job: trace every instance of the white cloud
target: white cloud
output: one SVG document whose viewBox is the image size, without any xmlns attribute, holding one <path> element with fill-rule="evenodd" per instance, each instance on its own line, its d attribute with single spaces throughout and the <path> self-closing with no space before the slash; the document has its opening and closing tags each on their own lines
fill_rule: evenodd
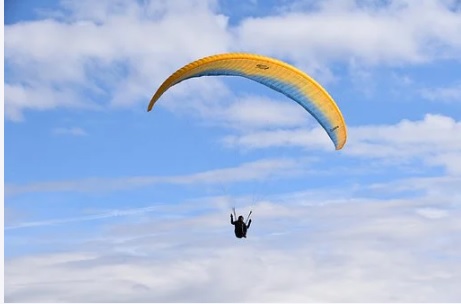
<svg viewBox="0 0 461 304">
<path fill-rule="evenodd" d="M 126 210 L 112 210 L 107 212 L 96 214 L 90 215 L 71 218 L 55 219 L 46 220 L 42 221 L 26 222 L 18 223 L 5 226 L 5 230 L 12 230 L 17 229 L 34 227 L 51 226 L 65 224 L 74 222 L 78 222 L 91 221 L 111 218 L 115 217 L 137 215 L 152 212 L 158 211 L 159 206 L 150 206 L 152 207 L 138 208 Z"/>
<path fill-rule="evenodd" d="M 49 110 L 58 107 L 70 107 L 95 109 L 99 108 L 95 105 L 91 105 L 82 100 L 80 96 L 75 92 L 68 88 L 58 89 L 52 89 L 48 87 L 39 85 L 32 85 L 30 86 L 17 84 L 13 85 L 5 83 L 5 113 L 10 120 L 17 121 L 21 121 L 24 119 L 22 111 L 27 110 Z"/>
<path fill-rule="evenodd" d="M 409 121 L 405 120 L 395 125 L 353 127 L 349 128 L 349 141 L 341 152 L 345 156 L 366 159 L 382 160 L 393 166 L 397 163 L 404 163 L 418 161 L 428 166 L 443 166 L 450 175 L 457 176 L 461 173 L 460 163 L 461 147 L 461 142 L 454 140 L 461 131 L 461 123 L 449 117 L 429 114 L 421 121 Z M 147 176 L 129 177 L 117 179 L 102 179 L 96 178 L 73 181 L 64 181 L 33 183 L 23 185 L 15 184 L 7 184 L 5 188 L 5 195 L 12 195 L 31 192 L 66 191 L 81 191 L 86 192 L 101 191 L 126 190 L 149 185 L 165 183 L 182 185 L 202 183 L 208 184 L 219 183 L 233 183 L 259 180 L 269 178 L 288 178 L 305 174 L 308 166 L 312 163 L 313 159 L 300 161 L 293 158 L 275 158 L 255 161 L 241 164 L 236 167 L 213 170 L 180 176 Z M 241 135 L 223 137 L 223 144 L 233 148 L 254 149 L 282 146 L 286 147 L 291 146 L 335 152 L 328 137 L 322 128 L 313 129 L 257 130 L 252 129 Z M 318 174 L 322 173 L 318 169 L 314 169 Z M 354 173 L 348 168 L 345 172 Z M 77 128 L 74 132 L 80 132 Z"/>
<path fill-rule="evenodd" d="M 460 297 L 459 286 L 461 282 L 459 261 L 461 224 L 458 219 L 460 215 L 459 177 L 438 177 L 405 179 L 371 185 L 361 184 L 356 187 L 339 188 L 331 187 L 292 193 L 280 193 L 251 204 L 249 197 L 233 197 L 239 206 L 238 212 L 254 209 L 253 222 L 248 238 L 243 242 L 234 238 L 228 221 L 229 203 L 227 197 L 196 197 L 178 204 L 166 204 L 123 210 L 114 210 L 80 217 L 37 222 L 17 222 L 10 228 L 33 227 L 37 233 L 41 226 L 64 224 L 75 221 L 97 220 L 126 215 L 142 215 L 143 220 L 125 224 L 105 225 L 104 232 L 94 231 L 91 239 L 73 239 L 74 252 L 60 253 L 47 253 L 5 259 L 5 299 L 10 302 L 65 301 L 182 302 L 186 301 L 241 302 L 287 301 L 320 302 L 347 301 L 414 302 L 421 301 L 452 302 Z M 183 177 L 172 177 L 171 181 L 183 183 L 212 180 L 219 176 L 228 176 L 231 180 L 241 173 L 239 168 L 230 168 L 228 172 L 210 172 Z M 269 168 L 288 165 L 277 161 L 246 164 L 244 179 Z M 54 252 L 61 241 L 48 234 L 42 241 L 49 239 L 48 251 Z M 388 199 L 374 199 L 377 190 L 395 197 Z M 409 190 L 420 190 L 402 198 L 397 193 Z M 22 234 L 23 241 L 31 237 Z"/>
<path fill-rule="evenodd" d="M 296 146 L 326 149 L 324 150 L 330 149 L 334 150 L 334 147 L 324 130 L 320 128 L 309 129 L 301 128 L 294 129 L 284 129 L 260 131 L 251 132 L 238 135 L 230 135 L 223 138 L 223 144 L 229 147 L 240 147 L 244 149 L 252 149 L 273 147 L 280 146 Z"/>
<path fill-rule="evenodd" d="M 392 196 L 411 193 L 424 193 L 425 199 L 420 201 L 423 205 L 430 201 L 437 205 L 442 204 L 447 202 L 453 206 L 457 206 L 461 200 L 461 194 L 459 190 L 459 186 L 461 182 L 461 176 L 432 176 L 430 177 L 415 177 L 403 179 L 395 179 L 391 181 L 378 183 L 374 183 L 366 187 L 370 190 L 380 194 L 392 195 Z"/>
<path fill-rule="evenodd" d="M 433 153 L 436 155 L 428 156 L 427 159 L 427 163 L 431 165 L 441 166 L 445 167 L 448 174 L 457 175 L 461 175 L 461 154 L 459 149 L 453 151 L 444 153 L 445 152 L 439 153 Z"/>
<path fill-rule="evenodd" d="M 60 127 L 62 128 L 55 128 L 53 131 L 54 134 L 61 135 L 68 135 L 79 136 L 83 136 L 87 135 L 87 133 L 84 129 L 77 127 L 72 127 L 66 128 Z"/>
<path fill-rule="evenodd" d="M 459 12 L 450 8 L 450 3 L 446 1 L 425 0 L 420 3 L 393 1 L 380 5 L 372 1 L 370 6 L 360 1 L 325 1 L 314 9 L 281 10 L 269 15 L 256 18 L 246 16 L 235 26 L 228 25 L 228 17 L 219 13 L 219 1 L 148 1 L 143 2 L 109 1 L 62 1 L 64 9 L 48 12 L 48 18 L 5 26 L 5 61 L 7 68 L 5 99 L 7 119 L 20 120 L 23 109 L 52 109 L 57 107 L 96 104 L 100 106 L 124 106 L 142 103 L 144 107 L 159 84 L 173 71 L 192 60 L 215 53 L 230 51 L 252 51 L 275 56 L 289 61 L 324 80 L 337 77 L 327 68 L 331 62 L 352 63 L 352 70 L 368 78 L 364 64 L 420 63 L 440 58 L 459 58 L 461 43 L 458 38 L 461 27 Z M 97 94 L 99 99 L 87 94 L 85 100 L 77 92 Z M 186 97 L 197 93 L 198 89 L 190 91 Z"/>
<path fill-rule="evenodd" d="M 439 115 L 427 114 L 422 121 L 412 121 L 404 120 L 393 126 L 358 127 L 351 130 L 350 141 L 350 145 L 344 152 L 350 155 L 377 158 L 386 158 L 396 160 L 421 160 L 428 164 L 443 164 L 448 171 L 458 174 L 461 172 L 457 170 L 459 161 L 461 161 L 461 141 L 457 140 L 459 132 L 461 132 L 461 121 L 456 121 L 450 117 Z"/>
<path fill-rule="evenodd" d="M 243 128 L 261 128 L 286 126 L 288 127 L 305 125 L 309 116 L 306 112 L 301 109 L 299 105 L 290 100 L 286 100 L 279 102 L 265 98 L 257 97 L 249 97 L 238 100 L 226 109 L 225 108 L 224 119 L 227 119 L 233 126 L 237 126 Z"/>
<path fill-rule="evenodd" d="M 91 178 L 82 180 L 70 181 L 40 182 L 21 185 L 17 184 L 5 184 L 5 195 L 15 195 L 24 193 L 37 192 L 70 191 L 93 192 L 126 190 L 149 185 L 165 183 L 186 185 L 203 183 L 207 184 L 232 183 L 265 179 L 269 177 L 274 178 L 286 178 L 303 173 L 306 170 L 307 162 L 306 158 L 302 163 L 295 159 L 285 158 L 273 159 L 262 159 L 251 162 L 243 163 L 235 167 L 211 170 L 188 175 L 176 176 L 144 176 L 108 179 L 100 178 Z"/>
<path fill-rule="evenodd" d="M 430 100 L 442 102 L 450 102 L 461 101 L 461 83 L 460 83 L 450 86 L 435 88 L 429 89 L 425 89 L 421 90 L 421 93 L 423 97 L 428 99 Z"/>
<path fill-rule="evenodd" d="M 6 239 L 10 256 L 5 259 L 5 300 L 9 302 L 157 302 L 265 302 L 363 302 L 456 302 L 461 298 L 460 238 L 461 166 L 461 122 L 452 117 L 429 114 L 418 121 L 403 120 L 393 125 L 350 126 L 348 143 L 334 158 L 340 160 L 331 171 L 311 167 L 319 159 L 273 158 L 245 163 L 237 166 L 175 176 L 138 176 L 115 179 L 101 178 L 5 185 L 6 196 L 61 191 L 87 192 L 128 190 L 147 185 L 171 184 L 180 187 L 226 184 L 268 179 L 298 178 L 315 172 L 315 179 L 329 173 L 341 174 L 341 188 L 334 188 L 334 182 L 323 188 L 309 180 L 301 185 L 307 190 L 293 193 L 280 193 L 255 200 L 247 196 L 193 197 L 181 202 L 129 209 L 101 210 L 61 219 L 58 209 L 48 220 L 38 215 L 18 213 L 9 206 Z M 460 58 L 460 11 L 449 10 L 449 1 L 370 1 L 323 1 L 298 12 L 286 6 L 276 15 L 244 19 L 233 28 L 227 22 L 227 17 L 219 14 L 219 1 L 64 1 L 67 11 L 47 12 L 56 18 L 8 25 L 5 30 L 5 46 L 8 80 L 5 85 L 5 107 L 8 119 L 21 120 L 24 110 L 47 110 L 62 107 L 85 107 L 96 110 L 104 106 L 122 106 L 141 101 L 144 109 L 150 96 L 165 77 L 189 61 L 211 53 L 232 50 L 252 50 L 279 56 L 326 78 L 336 77 L 326 68 L 330 62 L 345 62 L 358 79 L 369 80 L 368 65 L 420 63 L 441 58 Z M 158 105 L 181 114 L 192 113 L 215 125 L 237 128 L 238 134 L 223 138 L 223 144 L 233 148 L 254 149 L 274 147 L 298 147 L 336 153 L 324 130 L 311 125 L 312 118 L 290 100 L 281 101 L 251 96 L 236 96 L 216 77 L 185 82 L 168 92 Z M 397 175 L 396 162 L 414 163 L 424 177 L 388 180 L 349 177 L 364 164 L 374 170 L 377 162 L 387 162 Z M 239 213 L 254 209 L 254 221 L 247 240 L 235 240 L 228 219 L 231 202 L 237 204 Z M 425 92 L 428 98 L 433 94 L 454 100 L 456 92 L 447 87 Z M 427 166 L 443 166 L 449 175 L 428 177 Z M 29 255 L 18 256 L 14 241 L 26 245 Z M 41 254 L 30 253 L 37 241 L 48 245 Z M 85 131 L 78 128 L 61 128 L 58 132 L 78 135 Z M 83 239 L 88 221 L 92 221 L 90 239 Z M 106 220 L 102 228 L 95 221 Z M 51 224 L 64 229 L 48 229 Z"/>
<path fill-rule="evenodd" d="M 281 95 L 280 99 L 272 99 L 265 97 L 250 95 L 246 95 L 242 96 L 234 95 L 219 82 L 206 80 L 208 81 L 196 82 L 189 86 L 180 85 L 171 89 L 171 94 L 161 102 L 163 107 L 167 107 L 178 115 L 184 114 L 191 115 L 193 114 L 200 118 L 202 123 L 208 125 L 219 126 L 247 132 L 248 130 L 271 129 L 279 127 L 292 127 L 307 126 L 312 123 L 313 118 L 295 102 Z M 194 88 L 201 93 L 197 96 L 190 98 L 186 102 L 180 98 L 171 98 L 171 97 L 180 95 L 184 96 L 189 88 Z M 201 87 L 208 88 L 209 91 L 197 90 Z"/>
<path fill-rule="evenodd" d="M 348 141 L 341 152 L 349 156 L 389 160 L 395 162 L 405 162 L 413 160 L 423 161 L 428 165 L 443 165 L 449 173 L 457 174 L 461 173 L 460 169 L 461 157 L 461 141 L 457 140 L 461 131 L 461 122 L 447 116 L 432 114 L 426 114 L 423 120 L 415 121 L 404 120 L 394 125 L 348 127 Z M 318 148 L 324 150 L 331 150 L 331 143 L 323 129 L 319 128 L 309 129 L 280 130 L 259 132 L 249 132 L 245 134 L 225 137 L 223 141 L 226 146 L 248 149 L 282 146 L 298 146 L 308 148 Z"/>
<path fill-rule="evenodd" d="M 22 302 L 51 301 L 105 302 L 110 301 L 143 302 L 209 302 L 262 302 L 267 301 L 284 302 L 291 301 L 314 302 L 362 302 L 366 301 L 393 302 L 455 302 L 460 296 L 459 237 L 461 230 L 459 209 L 447 209 L 445 204 L 436 198 L 426 201 L 424 195 L 405 199 L 381 200 L 353 196 L 338 197 L 327 192 L 322 193 L 324 201 L 318 196 L 306 192 L 285 195 L 284 204 L 270 199 L 255 206 L 254 220 L 247 239 L 243 241 L 234 239 L 227 212 L 215 210 L 196 216 L 162 219 L 153 215 L 150 221 L 135 224 L 114 226 L 98 239 L 82 244 L 82 250 L 71 253 L 48 254 L 5 259 L 5 300 Z"/>
<path fill-rule="evenodd" d="M 443 218 L 448 216 L 450 214 L 446 210 L 434 208 L 422 208 L 415 211 L 422 216 L 431 219 L 438 219 Z"/>
<path fill-rule="evenodd" d="M 137 2 L 106 2 L 80 1 L 76 3 L 68 2 L 70 22 L 50 19 L 24 22 L 5 26 L 5 63 L 10 67 L 6 83 L 12 87 L 18 87 L 28 91 L 32 84 L 34 89 L 49 91 L 56 87 L 62 87 L 80 91 L 85 90 L 99 94 L 101 90 L 108 94 L 106 101 L 113 105 L 126 105 L 143 100 L 146 104 L 153 91 L 153 86 L 160 83 L 168 74 L 189 61 L 212 53 L 224 51 L 230 43 L 229 36 L 226 32 L 227 18 L 213 12 L 212 3 L 201 1 L 191 1 L 186 5 L 179 1 L 163 1 L 139 6 Z M 65 102 L 51 98 L 44 99 L 29 92 L 23 93 L 29 97 L 27 105 L 19 101 L 11 90 L 6 90 L 6 107 L 16 111 L 7 111 L 8 118 L 18 117 L 24 108 L 49 107 L 49 102 L 55 107 L 65 106 Z M 110 86 L 110 90 L 104 91 L 106 86 Z M 200 42 L 196 42 L 199 32 Z M 84 102 L 78 99 L 78 104 Z"/>
<path fill-rule="evenodd" d="M 392 1 L 378 5 L 361 5 L 364 1 L 323 1 L 314 9 L 310 8 L 302 11 L 299 6 L 280 15 L 244 19 L 237 29 L 240 45 L 262 53 L 291 58 L 292 60 L 301 61 L 315 71 L 314 62 L 326 62 L 331 60 L 342 61 L 355 58 L 364 63 L 373 64 L 418 63 L 432 60 L 440 56 L 449 56 L 458 58 L 461 45 L 458 35 L 461 29 L 461 20 L 457 11 L 452 11 L 447 1 L 425 0 L 417 3 L 412 1 Z"/>
</svg>

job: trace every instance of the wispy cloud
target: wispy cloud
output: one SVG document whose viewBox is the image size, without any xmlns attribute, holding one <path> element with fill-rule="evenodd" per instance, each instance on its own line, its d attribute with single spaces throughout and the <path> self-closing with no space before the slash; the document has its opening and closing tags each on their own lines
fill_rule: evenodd
<svg viewBox="0 0 461 304">
<path fill-rule="evenodd" d="M 231 103 L 228 107 L 223 109 L 221 115 L 217 115 L 221 122 L 226 121 L 235 128 L 245 129 L 282 127 L 305 126 L 307 123 L 309 116 L 298 104 L 281 96 L 280 101 L 272 100 L 265 98 L 254 96 L 248 96 Z"/>
<path fill-rule="evenodd" d="M 59 135 L 65 135 L 82 136 L 86 136 L 87 134 L 87 133 L 84 129 L 77 127 L 70 127 L 66 128 L 64 127 L 60 127 L 62 128 L 57 128 L 53 129 L 52 133 Z"/>
<path fill-rule="evenodd" d="M 263 159 L 252 162 L 244 163 L 236 167 L 212 170 L 188 175 L 178 176 L 145 176 L 109 179 L 99 178 L 95 178 L 72 181 L 40 182 L 22 185 L 8 184 L 5 187 L 5 195 L 15 195 L 34 192 L 73 191 L 82 192 L 93 192 L 126 190 L 149 185 L 166 183 L 175 184 L 198 184 L 203 183 L 208 184 L 231 183 L 264 179 L 268 177 L 275 178 L 284 178 L 299 174 L 303 172 L 308 164 L 307 160 L 299 163 L 296 159 L 282 158 L 277 159 Z"/>
<path fill-rule="evenodd" d="M 296 146 L 314 148 L 320 148 L 327 151 L 330 148 L 334 150 L 334 147 L 324 130 L 320 128 L 307 129 L 303 128 L 296 128 L 294 129 L 282 129 L 259 131 L 245 133 L 237 135 L 230 135 L 223 138 L 222 143 L 228 147 L 236 147 L 246 149 L 253 149 L 274 147 L 281 146 L 287 147 L 288 146 Z"/>
<path fill-rule="evenodd" d="M 450 86 L 434 88 L 428 88 L 421 90 L 421 93 L 423 97 L 433 101 L 442 102 L 457 102 L 461 101 L 461 81 L 460 83 Z"/>
<path fill-rule="evenodd" d="M 340 152 L 345 156 L 362 159 L 381 159 L 391 164 L 418 161 L 427 166 L 443 166 L 447 172 L 456 176 L 460 173 L 461 142 L 454 140 L 461 131 L 461 123 L 449 117 L 438 115 L 426 115 L 424 119 L 419 121 L 405 121 L 392 125 L 353 127 L 349 129 L 350 134 L 346 149 Z M 303 161 L 293 158 L 274 158 L 245 163 L 233 168 L 218 169 L 181 176 L 141 176 L 109 179 L 95 178 L 72 181 L 40 182 L 22 185 L 16 184 L 6 184 L 5 195 L 16 195 L 22 193 L 64 191 L 93 192 L 121 190 L 126 190 L 144 186 L 164 183 L 173 184 L 201 184 L 234 183 L 272 178 L 289 178 L 304 173 L 313 160 L 304 159 Z M 229 147 L 248 149 L 256 149 L 260 148 L 296 146 L 323 151 L 331 150 L 332 153 L 339 153 L 331 147 L 330 139 L 320 127 L 312 129 L 300 129 L 251 131 L 247 134 L 223 137 L 223 143 Z"/>
<path fill-rule="evenodd" d="M 280 99 L 273 99 L 261 96 L 253 95 L 240 95 L 225 89 L 220 83 L 213 79 L 209 79 L 205 81 L 194 81 L 193 85 L 182 84 L 171 89 L 171 95 L 160 105 L 171 110 L 177 115 L 195 115 L 201 119 L 201 123 L 209 125 L 222 127 L 244 132 L 251 130 L 258 130 L 271 129 L 283 127 L 292 127 L 309 126 L 312 122 L 313 118 L 295 102 L 280 94 Z M 201 91 L 198 96 L 188 98 L 187 103 L 183 100 L 185 91 L 191 89 Z M 213 91 L 217 90 L 223 92 L 221 98 L 217 98 L 217 93 L 209 92 L 209 94 L 198 88 L 207 88 Z M 171 96 L 179 97 L 181 98 L 171 98 Z"/>
<path fill-rule="evenodd" d="M 269 200 L 256 206 L 254 220 L 247 239 L 243 241 L 234 238 L 227 216 L 215 211 L 198 216 L 169 220 L 154 219 L 150 223 L 115 225 L 108 231 L 107 240 L 102 238 L 84 244 L 85 251 L 13 258 L 5 261 L 6 301 L 123 301 L 140 302 L 149 301 L 172 302 L 182 301 L 217 302 L 227 301 L 240 302 L 288 301 L 319 302 L 346 301 L 356 302 L 373 301 L 393 302 L 440 301 L 447 302 L 456 301 L 460 296 L 459 238 L 461 227 L 459 223 L 460 209 L 449 208 L 434 198 L 430 201 L 425 200 L 423 195 L 410 198 L 381 200 L 366 198 L 340 198 L 323 192 L 323 198 L 331 203 L 321 204 L 307 192 L 287 194 L 284 203 Z M 246 269 L 243 277 L 237 269 Z M 162 276 L 151 276 L 160 272 Z"/>
<path fill-rule="evenodd" d="M 92 215 L 69 218 L 51 219 L 42 221 L 24 222 L 16 224 L 5 226 L 5 230 L 12 230 L 24 228 L 40 227 L 45 226 L 52 226 L 75 222 L 80 222 L 98 220 L 106 219 L 116 217 L 135 215 L 143 214 L 157 211 L 159 208 L 159 206 L 149 206 L 151 207 L 138 208 L 126 210 L 114 210 L 107 212 Z"/>
</svg>

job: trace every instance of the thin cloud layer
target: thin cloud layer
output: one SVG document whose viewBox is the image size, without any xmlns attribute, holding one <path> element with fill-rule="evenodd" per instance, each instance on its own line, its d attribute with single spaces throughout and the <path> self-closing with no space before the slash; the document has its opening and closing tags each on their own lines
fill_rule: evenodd
<svg viewBox="0 0 461 304">
<path fill-rule="evenodd" d="M 68 181 L 43 182 L 20 185 L 10 185 L 6 184 L 5 191 L 5 195 L 16 195 L 28 193 L 49 192 L 74 191 L 79 192 L 101 192 L 127 190 L 139 187 L 148 186 L 159 184 L 215 184 L 225 183 L 227 184 L 265 179 L 269 177 L 274 178 L 285 178 L 302 173 L 307 165 L 294 159 L 285 158 L 279 159 L 262 159 L 252 162 L 240 164 L 236 167 L 218 169 L 181 176 L 144 176 L 113 179 L 96 178 L 92 178 L 84 180 Z"/>
<path fill-rule="evenodd" d="M 230 301 L 235 302 L 293 301 L 314 302 L 381 301 L 385 302 L 456 301 L 461 296 L 458 286 L 461 281 L 459 263 L 451 263 L 459 259 L 459 209 L 441 209 L 433 205 L 437 201 L 425 201 L 423 196 L 398 200 L 340 199 L 333 204 L 319 204 L 309 193 L 288 195 L 286 205 L 267 201 L 260 205 L 248 238 L 245 243 L 232 237 L 232 228 L 223 218 L 223 213 L 208 213 L 195 218 L 160 219 L 148 226 L 141 224 L 113 227 L 106 239 L 95 240 L 87 243 L 85 251 L 60 254 L 45 254 L 39 257 L 24 257 L 5 260 L 6 300 L 10 302 L 39 301 L 82 301 L 183 302 L 187 301 L 214 302 Z M 324 201 L 335 198 L 323 193 Z M 290 202 L 289 197 L 296 197 L 300 200 Z"/>
<path fill-rule="evenodd" d="M 429 166 L 443 166 L 448 174 L 459 175 L 461 172 L 461 141 L 454 140 L 461 131 L 461 123 L 449 117 L 438 115 L 426 115 L 424 119 L 419 121 L 403 121 L 397 124 L 388 126 L 371 126 L 353 127 L 349 129 L 350 134 L 347 145 L 347 149 L 341 152 L 346 156 L 354 158 L 376 159 L 386 161 L 389 165 L 417 161 Z M 67 191 L 75 191 L 92 192 L 125 190 L 152 185 L 166 183 L 174 184 L 227 183 L 233 183 L 263 179 L 269 177 L 288 178 L 296 175 L 305 173 L 306 160 L 300 161 L 289 158 L 269 159 L 246 163 L 234 168 L 219 169 L 183 176 L 170 177 L 152 176 L 129 177 L 118 179 L 99 179 L 95 178 L 77 181 L 63 181 L 36 183 L 25 185 L 18 185 L 6 184 L 5 195 L 15 195 L 32 192 Z M 322 128 L 315 128 L 310 130 L 300 129 L 290 129 L 257 131 L 223 138 L 223 144 L 231 148 L 256 149 L 275 147 L 287 147 L 292 146 L 323 151 L 335 152 L 328 137 Z"/>
<path fill-rule="evenodd" d="M 174 91 L 161 102 L 161 106 L 167 108 L 172 111 L 177 115 L 183 115 L 194 116 L 199 119 L 201 123 L 210 126 L 217 126 L 230 129 L 236 131 L 247 132 L 250 130 L 257 130 L 272 129 L 280 127 L 296 127 L 307 126 L 314 123 L 307 112 L 298 104 L 292 100 L 287 98 L 281 94 L 279 99 L 275 99 L 253 95 L 244 95 L 240 96 L 239 90 L 232 91 L 224 88 L 215 80 L 207 80 L 199 83 L 194 80 L 194 85 L 182 84 L 174 89 Z M 221 90 L 221 93 L 214 93 L 201 90 L 196 93 L 199 95 L 189 99 L 186 103 L 180 99 L 175 100 L 174 96 L 184 95 L 186 90 L 193 88 L 198 91 L 198 87 L 217 90 Z M 222 94 L 220 98 L 216 98 L 218 94 Z"/>
<path fill-rule="evenodd" d="M 72 127 L 64 128 L 66 127 L 61 127 L 53 130 L 53 133 L 57 135 L 63 135 L 82 136 L 86 136 L 87 134 L 87 133 L 84 129 L 77 127 Z"/>
<path fill-rule="evenodd" d="M 440 102 L 448 103 L 453 102 L 461 102 L 461 82 L 450 86 L 441 87 L 429 89 L 422 89 L 421 94 L 423 97 L 433 101 Z"/>
</svg>

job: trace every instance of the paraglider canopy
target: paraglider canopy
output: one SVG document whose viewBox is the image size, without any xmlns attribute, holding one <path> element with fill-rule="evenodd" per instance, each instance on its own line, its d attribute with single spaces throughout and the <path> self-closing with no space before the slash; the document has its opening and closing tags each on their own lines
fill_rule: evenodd
<svg viewBox="0 0 461 304">
<path fill-rule="evenodd" d="M 299 104 L 313 116 L 320 124 L 333 142 L 336 150 L 342 149 L 346 142 L 347 136 L 347 128 L 342 114 L 334 100 L 323 87 L 307 74 L 291 65 L 280 60 L 260 55 L 244 53 L 225 53 L 206 57 L 189 63 L 175 72 L 164 81 L 152 97 L 148 106 L 150 112 L 157 100 L 171 87 L 187 79 L 204 76 L 239 76 L 256 81 L 285 95 Z"/>
</svg>

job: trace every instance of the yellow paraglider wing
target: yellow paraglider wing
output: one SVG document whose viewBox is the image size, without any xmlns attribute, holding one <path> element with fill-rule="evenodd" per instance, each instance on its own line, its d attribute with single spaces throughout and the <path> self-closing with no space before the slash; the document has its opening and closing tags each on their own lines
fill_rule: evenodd
<svg viewBox="0 0 461 304">
<path fill-rule="evenodd" d="M 228 53 L 206 57 L 190 63 L 178 70 L 162 83 L 151 99 L 148 108 L 150 112 L 156 101 L 171 87 L 187 79 L 196 77 L 207 76 L 240 76 L 253 80 L 280 92 L 298 103 L 314 117 L 325 130 L 335 146 L 336 150 L 340 150 L 345 144 L 347 137 L 347 131 L 344 119 L 337 105 L 333 99 L 323 87 L 312 78 L 305 73 L 291 65 L 276 59 L 259 55 L 243 53 Z"/>
</svg>

